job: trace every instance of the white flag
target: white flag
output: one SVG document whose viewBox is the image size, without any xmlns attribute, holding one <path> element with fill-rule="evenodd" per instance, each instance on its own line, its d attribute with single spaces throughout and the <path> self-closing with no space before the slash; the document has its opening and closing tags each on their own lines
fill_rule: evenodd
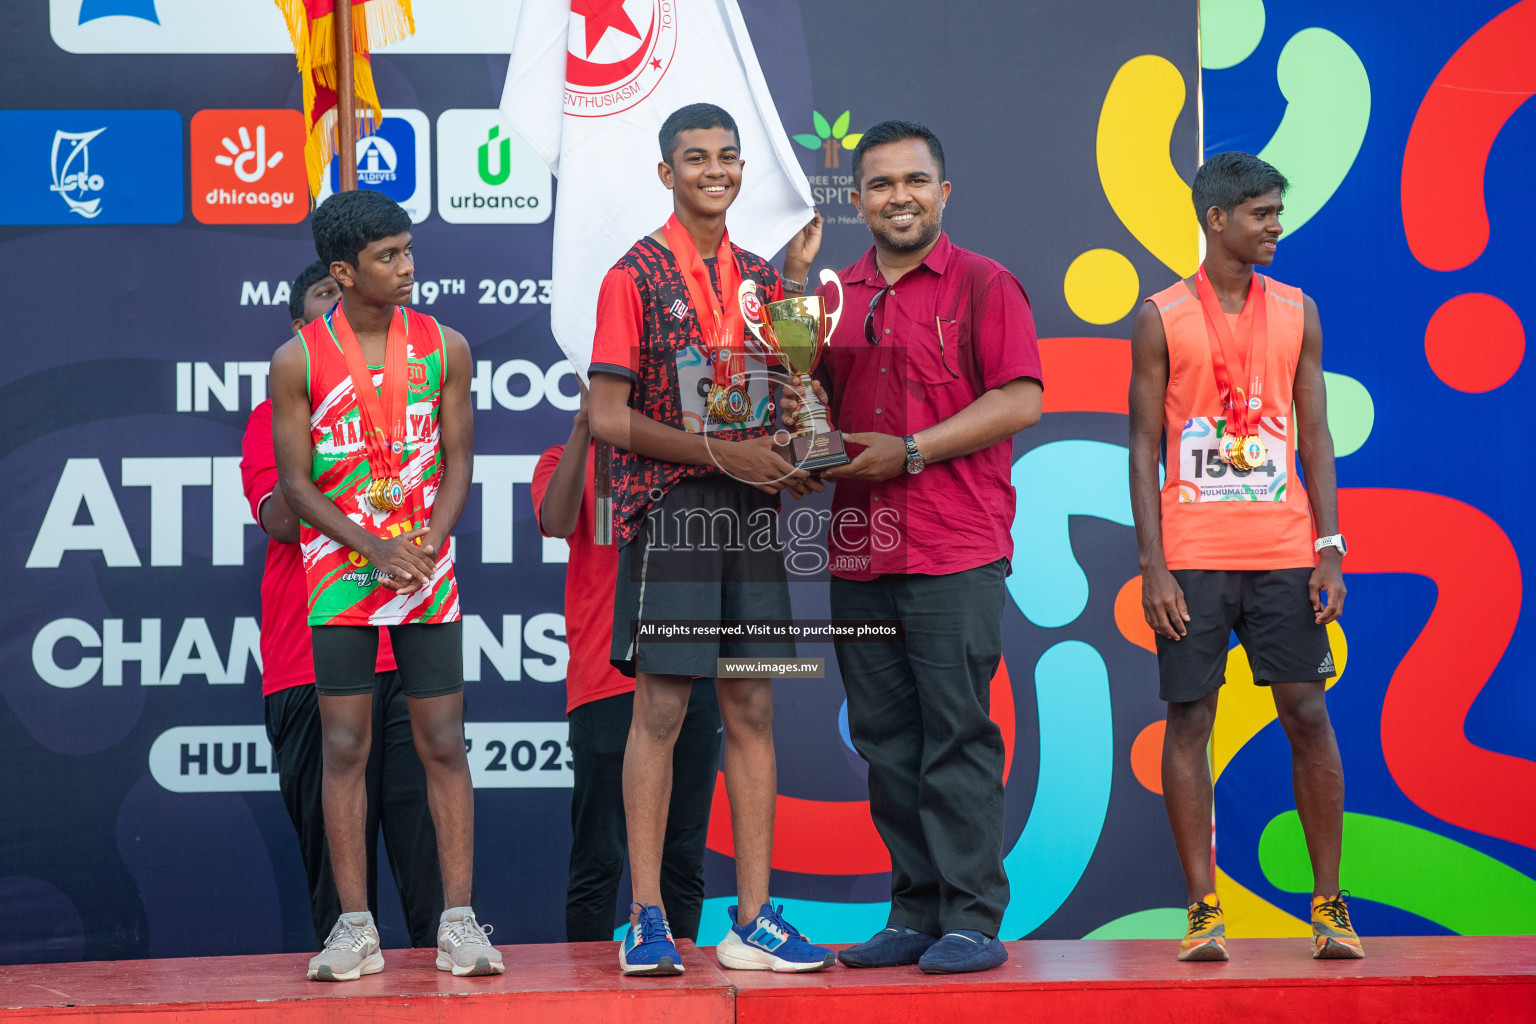
<svg viewBox="0 0 1536 1024">
<path fill-rule="evenodd" d="M 692 102 L 712 102 L 730 113 L 738 125 L 744 164 L 742 187 L 726 222 L 734 243 L 769 258 L 812 218 L 813 206 L 809 184 L 794 155 L 775 108 L 735 0 L 529 0 L 522 4 L 500 109 L 509 122 L 542 157 L 559 180 L 554 222 L 552 331 L 562 350 L 583 375 L 590 364 L 598 293 L 603 276 L 637 239 L 661 226 L 671 213 L 671 193 L 658 181 L 658 130 L 669 113 Z"/>
</svg>

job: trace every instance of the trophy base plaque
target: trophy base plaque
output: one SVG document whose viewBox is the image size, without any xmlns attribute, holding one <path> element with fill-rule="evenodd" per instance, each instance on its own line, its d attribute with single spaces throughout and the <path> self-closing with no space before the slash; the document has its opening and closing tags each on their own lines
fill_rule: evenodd
<svg viewBox="0 0 1536 1024">
<path fill-rule="evenodd" d="M 809 472 L 815 472 L 849 463 L 851 459 L 847 453 L 841 431 L 834 430 L 810 435 L 793 437 L 791 448 L 796 466 Z"/>
</svg>

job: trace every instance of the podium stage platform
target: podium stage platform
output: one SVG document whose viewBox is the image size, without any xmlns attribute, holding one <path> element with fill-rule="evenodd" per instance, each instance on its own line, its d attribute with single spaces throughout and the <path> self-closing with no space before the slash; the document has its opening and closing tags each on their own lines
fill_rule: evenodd
<svg viewBox="0 0 1536 1024">
<path fill-rule="evenodd" d="M 863 1021 L 962 1024 L 1086 1024 L 1164 1021 L 1275 1021 L 1414 1024 L 1474 1020 L 1482 1024 L 1530 1024 L 1536 1020 L 1536 937 L 1366 937 L 1367 960 L 1313 962 L 1304 939 L 1232 939 L 1228 963 L 1179 964 L 1171 940 L 1025 941 L 1009 943 L 1010 961 L 982 975 L 926 976 L 914 967 L 863 971 L 835 968 L 806 977 L 721 971 L 709 951 L 682 944 L 686 974 L 677 978 L 627 979 L 619 976 L 614 943 L 503 946 L 508 971 L 501 977 L 457 979 L 435 969 L 433 950 L 388 951 L 386 972 L 351 983 L 311 983 L 303 978 L 308 954 L 0 966 L 0 1020 L 8 1024 L 369 1024 L 503 1024 L 621 1022 L 625 1024 L 789 1024 Z"/>
</svg>

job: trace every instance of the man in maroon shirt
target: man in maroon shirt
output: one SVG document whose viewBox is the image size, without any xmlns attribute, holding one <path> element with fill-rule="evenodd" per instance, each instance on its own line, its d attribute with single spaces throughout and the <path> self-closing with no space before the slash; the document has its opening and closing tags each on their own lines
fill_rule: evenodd
<svg viewBox="0 0 1536 1024">
<path fill-rule="evenodd" d="M 244 490 L 254 516 L 269 537 L 262 583 L 261 648 L 266 729 L 273 748 L 283 800 L 295 828 L 306 873 L 317 948 L 322 947 L 342 908 L 331 869 L 321 805 L 322 745 L 297 518 L 278 489 L 270 399 L 253 408 L 243 440 L 241 469 Z M 386 629 L 380 629 L 373 711 L 373 738 L 367 770 L 367 815 L 365 823 L 368 905 L 378 915 L 376 841 L 382 826 L 393 877 L 400 895 L 412 946 L 435 947 L 443 901 L 435 832 L 426 799 L 426 777 L 412 739 L 408 708 Z M 340 288 L 325 265 L 316 260 L 293 283 L 289 305 L 294 332 L 324 313 L 340 299 Z"/>
<path fill-rule="evenodd" d="M 839 955 L 848 966 L 869 967 L 917 963 L 929 973 L 960 973 L 996 967 L 1008 956 L 997 934 L 1010 893 L 1002 861 L 1004 746 L 989 713 L 990 683 L 1001 658 L 1001 623 L 1016 496 L 1010 483 L 1012 436 L 1039 421 L 1042 397 L 1041 368 L 1031 310 L 1020 283 L 999 263 L 955 246 L 941 230 L 941 214 L 950 192 L 940 140 L 919 124 L 887 120 L 865 132 L 853 155 L 854 201 L 873 236 L 873 248 L 840 274 L 850 315 L 841 319 L 823 366 L 832 420 L 857 454 L 851 463 L 822 474 L 837 481 L 829 543 L 833 619 L 904 619 L 905 644 L 837 643 L 836 650 L 847 693 L 851 739 L 869 767 L 871 813 L 892 859 L 892 907 L 886 930 Z"/>
</svg>

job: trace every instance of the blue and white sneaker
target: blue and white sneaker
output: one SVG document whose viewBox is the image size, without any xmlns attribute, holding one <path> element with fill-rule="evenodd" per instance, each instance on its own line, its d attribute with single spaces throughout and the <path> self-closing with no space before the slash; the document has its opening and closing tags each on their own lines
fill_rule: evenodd
<svg viewBox="0 0 1536 1024">
<path fill-rule="evenodd" d="M 631 904 L 631 912 L 638 912 L 638 920 L 631 925 L 620 947 L 619 960 L 624 975 L 669 976 L 684 974 L 684 969 L 668 923 L 660 907 Z"/>
<path fill-rule="evenodd" d="M 718 962 L 724 968 L 742 970 L 768 970 L 778 972 L 811 972 L 828 967 L 836 962 L 836 956 L 830 949 L 813 945 L 782 917 L 782 905 L 776 908 L 770 903 L 764 903 L 754 920 L 746 925 L 737 925 L 737 907 L 729 907 L 731 929 L 716 949 Z"/>
</svg>

